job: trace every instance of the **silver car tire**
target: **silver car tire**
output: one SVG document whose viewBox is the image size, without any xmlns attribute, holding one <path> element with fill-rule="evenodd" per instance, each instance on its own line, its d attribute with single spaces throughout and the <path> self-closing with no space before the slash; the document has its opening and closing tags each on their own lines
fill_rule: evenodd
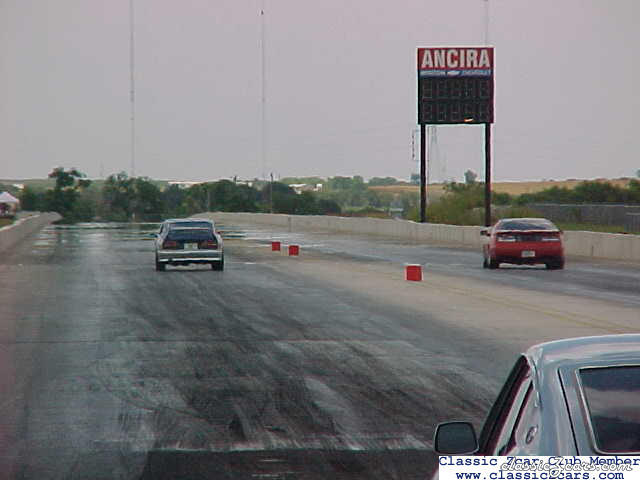
<svg viewBox="0 0 640 480">
<path fill-rule="evenodd" d="M 222 257 L 222 258 L 220 261 L 212 262 L 211 266 L 212 270 L 217 271 L 223 271 L 224 269 L 224 257 Z"/>
<path fill-rule="evenodd" d="M 156 271 L 165 271 L 166 267 L 166 265 L 162 263 L 160 263 L 156 257 L 155 265 Z"/>
</svg>

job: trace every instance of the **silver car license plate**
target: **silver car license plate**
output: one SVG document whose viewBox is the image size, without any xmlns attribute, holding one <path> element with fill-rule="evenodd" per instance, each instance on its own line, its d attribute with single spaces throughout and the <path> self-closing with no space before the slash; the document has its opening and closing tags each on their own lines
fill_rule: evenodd
<svg viewBox="0 0 640 480">
<path fill-rule="evenodd" d="M 525 250 L 521 252 L 521 256 L 524 258 L 528 258 L 535 257 L 535 251 Z"/>
<path fill-rule="evenodd" d="M 198 248 L 198 243 L 184 243 L 184 248 L 187 250 L 197 250 Z"/>
</svg>

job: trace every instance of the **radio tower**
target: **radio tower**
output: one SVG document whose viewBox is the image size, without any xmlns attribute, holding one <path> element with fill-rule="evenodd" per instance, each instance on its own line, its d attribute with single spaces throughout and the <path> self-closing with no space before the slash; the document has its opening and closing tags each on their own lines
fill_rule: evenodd
<svg viewBox="0 0 640 480">
<path fill-rule="evenodd" d="M 431 183 L 432 179 L 432 176 L 438 177 L 441 169 L 439 163 L 439 157 L 438 138 L 436 125 L 429 125 L 427 131 L 429 141 L 429 145 L 427 153 L 428 157 L 427 168 L 427 184 Z"/>
<path fill-rule="evenodd" d="M 416 156 L 416 132 L 415 128 L 412 128 L 411 135 L 411 160 L 412 166 L 417 161 Z"/>
</svg>

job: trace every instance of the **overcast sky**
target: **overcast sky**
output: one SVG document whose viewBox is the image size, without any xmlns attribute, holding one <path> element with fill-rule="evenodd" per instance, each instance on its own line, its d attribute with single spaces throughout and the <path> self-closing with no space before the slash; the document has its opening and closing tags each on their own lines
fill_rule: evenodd
<svg viewBox="0 0 640 480">
<path fill-rule="evenodd" d="M 416 46 L 483 45 L 485 34 L 485 0 L 266 0 L 266 162 L 261 156 L 261 0 L 135 0 L 136 175 L 175 180 L 210 180 L 228 177 L 252 178 L 273 172 L 275 176 L 337 175 L 390 176 L 407 178 L 420 168 L 411 155 L 411 134 L 416 125 Z M 633 176 L 640 167 L 640 128 L 635 124 L 640 112 L 640 0 L 489 0 L 489 43 L 495 46 L 496 122 L 493 127 L 494 180 L 526 180 Z M 131 170 L 129 23 L 129 0 L 0 0 L 0 178 L 45 177 L 55 166 L 76 167 L 91 177 Z M 479 126 L 438 126 L 438 146 L 431 172 L 432 179 L 461 179 L 468 168 L 483 174 L 483 128 Z"/>
</svg>

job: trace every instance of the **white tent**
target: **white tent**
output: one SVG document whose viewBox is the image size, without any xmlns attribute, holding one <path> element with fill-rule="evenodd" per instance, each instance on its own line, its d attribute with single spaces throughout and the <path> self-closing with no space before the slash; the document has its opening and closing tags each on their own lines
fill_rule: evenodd
<svg viewBox="0 0 640 480">
<path fill-rule="evenodd" d="M 0 193 L 0 217 L 5 218 L 13 218 L 15 215 L 20 203 L 19 200 L 7 192 Z"/>
<path fill-rule="evenodd" d="M 5 192 L 0 193 L 0 203 L 16 204 L 20 204 L 19 200 L 9 193 L 5 191 Z"/>
</svg>

